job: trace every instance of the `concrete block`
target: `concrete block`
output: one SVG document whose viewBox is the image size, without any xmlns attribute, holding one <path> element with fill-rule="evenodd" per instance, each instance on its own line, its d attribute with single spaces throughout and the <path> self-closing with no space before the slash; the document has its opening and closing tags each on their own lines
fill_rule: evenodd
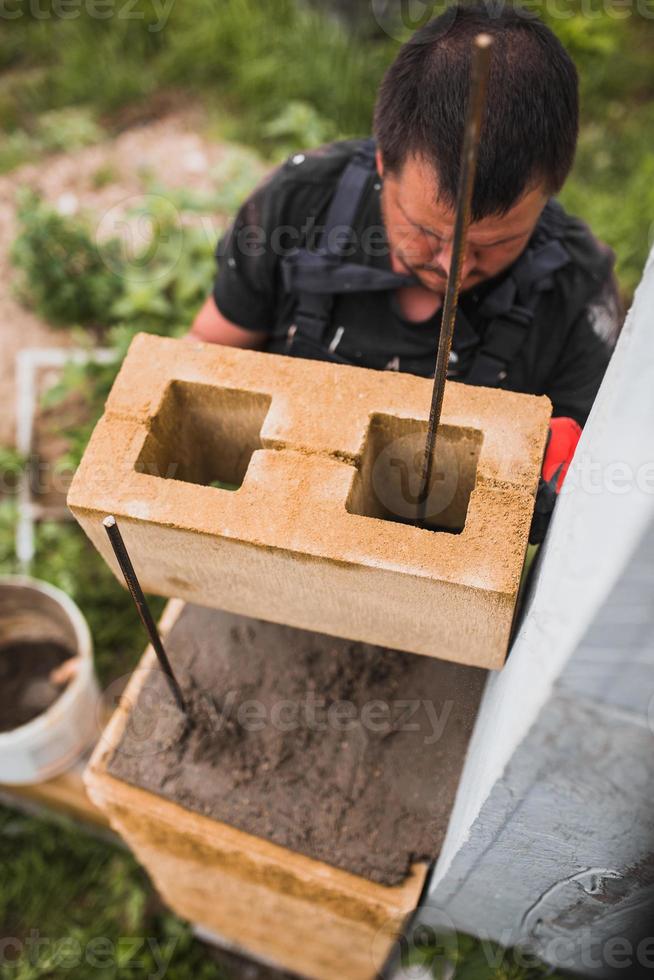
<svg viewBox="0 0 654 980">
<path fill-rule="evenodd" d="M 428 379 L 140 335 L 133 343 L 69 492 L 69 507 L 116 573 L 117 567 L 100 522 L 107 513 L 116 515 L 145 590 L 280 623 L 477 666 L 500 668 L 506 653 L 551 411 L 548 399 L 455 384 L 447 387 L 426 529 L 407 524 L 416 516 L 420 450 L 424 443 L 432 385 Z"/>
<path fill-rule="evenodd" d="M 194 812 L 110 775 L 107 768 L 129 722 L 140 692 L 156 662 L 152 649 L 147 650 L 98 744 L 84 776 L 88 793 L 148 872 L 165 903 L 181 917 L 247 951 L 296 974 L 323 980 L 370 980 L 377 976 L 406 920 L 416 907 L 426 878 L 427 866 L 416 864 L 403 884 L 390 888 L 307 857 Z M 167 605 L 160 627 L 163 635 L 172 627 L 184 604 L 175 600 Z"/>
</svg>

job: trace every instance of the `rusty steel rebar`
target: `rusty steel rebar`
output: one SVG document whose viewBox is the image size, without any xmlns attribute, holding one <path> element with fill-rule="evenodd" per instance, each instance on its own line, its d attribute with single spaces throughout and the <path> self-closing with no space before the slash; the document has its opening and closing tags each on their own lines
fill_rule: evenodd
<svg viewBox="0 0 654 980">
<path fill-rule="evenodd" d="M 466 248 L 477 165 L 481 131 L 489 71 L 492 40 L 489 34 L 479 34 L 474 40 L 470 89 L 467 110 L 456 206 L 456 217 L 453 237 L 452 256 L 444 303 L 429 421 L 424 453 L 418 502 L 418 523 L 424 525 L 426 518 L 426 510 L 433 470 L 435 445 L 441 416 L 460 290 L 463 260 Z"/>
<path fill-rule="evenodd" d="M 140 618 L 145 628 L 160 665 L 172 694 L 180 710 L 188 717 L 188 708 L 177 680 L 165 650 L 145 596 L 141 587 L 118 526 L 115 517 L 107 516 L 103 521 L 103 526 L 108 536 L 129 591 L 133 599 Z"/>
</svg>

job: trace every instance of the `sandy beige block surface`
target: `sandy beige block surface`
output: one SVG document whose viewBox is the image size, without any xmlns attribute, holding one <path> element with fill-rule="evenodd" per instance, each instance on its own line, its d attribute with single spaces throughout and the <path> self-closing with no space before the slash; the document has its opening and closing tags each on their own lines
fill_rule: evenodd
<svg viewBox="0 0 654 980">
<path fill-rule="evenodd" d="M 108 514 L 116 515 L 143 586 L 152 592 L 280 623 L 487 668 L 500 668 L 505 658 L 551 412 L 548 399 L 451 383 L 447 387 L 428 509 L 429 528 L 415 527 L 420 451 L 424 444 L 432 382 L 417 377 L 139 335 L 132 345 L 71 488 L 68 506 L 116 573 L 117 567 L 100 521 Z"/>
<path fill-rule="evenodd" d="M 405 921 L 415 908 L 426 878 L 427 865 L 416 865 L 402 886 L 387 887 L 330 866 L 198 814 L 109 775 L 107 768 L 155 659 L 152 649 L 147 650 L 98 744 L 84 777 L 89 795 L 145 867 L 164 901 L 180 916 L 222 937 L 243 949 L 301 975 L 322 980 L 370 980 L 377 975 Z M 159 628 L 165 636 L 184 605 L 175 600 L 168 605 Z"/>
</svg>

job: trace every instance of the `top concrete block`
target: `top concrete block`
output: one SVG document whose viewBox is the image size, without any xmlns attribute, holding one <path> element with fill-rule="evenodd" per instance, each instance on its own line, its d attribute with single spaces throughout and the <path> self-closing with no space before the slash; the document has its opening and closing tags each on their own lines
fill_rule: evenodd
<svg viewBox="0 0 654 980">
<path fill-rule="evenodd" d="M 109 513 L 117 517 L 143 587 L 152 592 L 308 629 L 483 667 L 500 668 L 506 652 L 551 412 L 548 399 L 451 383 L 446 390 L 428 509 L 429 529 L 413 526 L 432 382 L 412 376 L 140 335 L 133 342 L 72 485 L 68 505 L 115 572 L 119 572 L 100 521 Z"/>
</svg>

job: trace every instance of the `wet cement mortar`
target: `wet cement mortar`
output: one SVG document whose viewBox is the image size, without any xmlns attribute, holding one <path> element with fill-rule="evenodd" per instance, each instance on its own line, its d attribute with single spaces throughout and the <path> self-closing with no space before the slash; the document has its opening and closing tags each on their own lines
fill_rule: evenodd
<svg viewBox="0 0 654 980">
<path fill-rule="evenodd" d="M 43 713 L 60 697 L 66 687 L 52 683 L 50 673 L 72 656 L 71 651 L 62 645 L 48 641 L 41 642 L 25 641 L 2 645 L 0 649 L 0 732 L 8 732 L 28 723 Z"/>
<path fill-rule="evenodd" d="M 435 859 L 441 847 L 486 672 L 482 670 L 187 605 L 167 638 L 166 647 L 192 711 L 189 725 L 175 706 L 161 671 L 150 671 L 122 739 L 108 766 L 112 775 L 254 835 L 388 886 L 402 883 L 413 863 Z"/>
</svg>

